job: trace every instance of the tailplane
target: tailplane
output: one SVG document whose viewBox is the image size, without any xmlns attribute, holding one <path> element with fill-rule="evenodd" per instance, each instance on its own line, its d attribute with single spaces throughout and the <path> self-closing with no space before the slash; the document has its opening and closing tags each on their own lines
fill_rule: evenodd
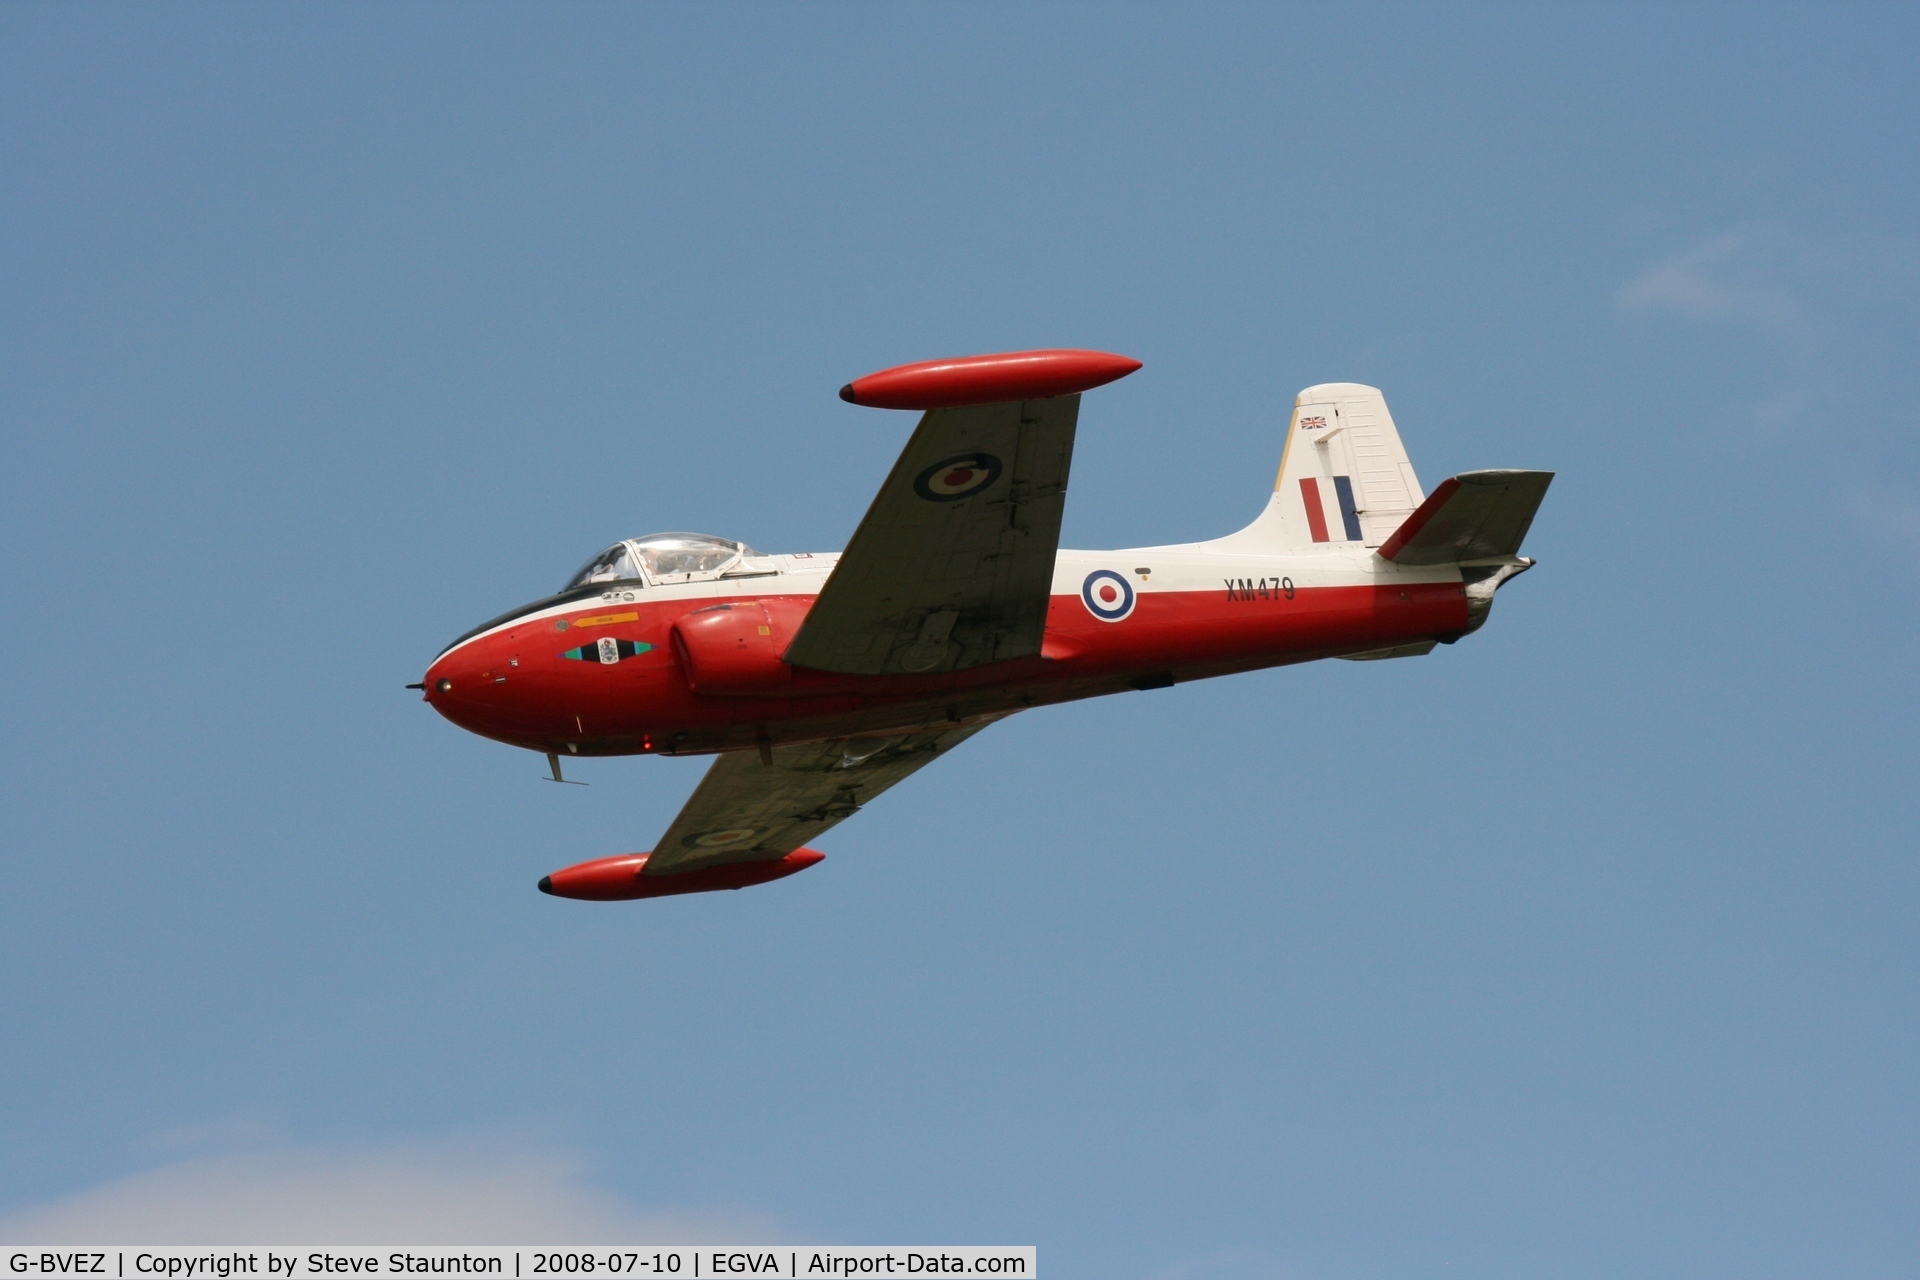
<svg viewBox="0 0 1920 1280">
<path fill-rule="evenodd" d="M 1382 557 L 1399 564 L 1415 566 L 1515 558 L 1553 477 L 1553 472 L 1517 470 L 1488 470 L 1464 473 L 1444 481 L 1377 549 Z"/>
</svg>

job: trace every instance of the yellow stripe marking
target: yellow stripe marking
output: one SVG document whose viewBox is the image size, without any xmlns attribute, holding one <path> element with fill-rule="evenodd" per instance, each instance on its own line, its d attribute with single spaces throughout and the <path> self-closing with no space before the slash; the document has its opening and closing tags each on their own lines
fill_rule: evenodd
<svg viewBox="0 0 1920 1280">
<path fill-rule="evenodd" d="M 1276 493 L 1282 489 L 1287 469 L 1287 460 L 1298 424 L 1300 402 L 1297 396 L 1295 405 L 1289 420 L 1280 463 L 1274 487 Z"/>
<path fill-rule="evenodd" d="M 588 616 L 574 619 L 570 625 L 576 628 L 601 626 L 624 622 L 638 621 L 638 611 L 630 611 L 618 613 Z"/>
</svg>

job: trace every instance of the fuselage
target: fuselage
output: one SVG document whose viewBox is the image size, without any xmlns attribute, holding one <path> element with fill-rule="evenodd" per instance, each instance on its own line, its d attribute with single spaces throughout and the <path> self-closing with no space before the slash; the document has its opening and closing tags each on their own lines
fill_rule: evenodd
<svg viewBox="0 0 1920 1280">
<path fill-rule="evenodd" d="M 1479 621 L 1459 566 L 1403 567 L 1361 548 L 1305 554 L 1245 554 L 1189 545 L 1104 552 L 1061 550 L 1057 554 L 1042 652 L 941 674 L 857 676 L 790 668 L 777 661 L 838 560 L 837 554 L 756 556 L 716 579 L 662 584 L 633 579 L 576 588 L 509 613 L 459 639 L 435 660 L 425 678 L 425 697 L 443 716 L 471 732 L 530 749 L 564 755 L 693 754 L 902 731 L 1054 703 L 1324 658 L 1380 655 L 1459 637 Z M 687 620 L 695 614 L 737 629 L 739 680 L 710 679 L 686 648 Z"/>
</svg>

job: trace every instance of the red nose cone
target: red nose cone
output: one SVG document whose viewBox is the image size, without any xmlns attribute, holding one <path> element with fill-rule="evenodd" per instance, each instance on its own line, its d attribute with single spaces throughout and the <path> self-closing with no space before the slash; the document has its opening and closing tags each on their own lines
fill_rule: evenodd
<svg viewBox="0 0 1920 1280">
<path fill-rule="evenodd" d="M 916 363 L 880 371 L 855 380 L 840 390 L 841 399 L 864 406 L 900 409 L 929 409 L 1050 397 L 1083 391 L 1112 382 L 1142 367 L 1141 361 L 1116 354 L 1079 349 L 1052 349 L 972 356 Z"/>
<path fill-rule="evenodd" d="M 804 847 L 773 860 L 734 863 L 706 869 L 648 877 L 641 874 L 651 854 L 645 853 L 619 855 L 583 862 L 554 872 L 538 881 L 539 890 L 552 895 L 590 901 L 614 901 L 747 887 L 788 876 L 822 861 L 825 855 Z"/>
</svg>

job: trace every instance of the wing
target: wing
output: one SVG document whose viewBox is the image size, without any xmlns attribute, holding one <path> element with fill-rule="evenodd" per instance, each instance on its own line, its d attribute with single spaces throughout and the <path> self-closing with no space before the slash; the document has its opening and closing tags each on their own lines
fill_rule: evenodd
<svg viewBox="0 0 1920 1280">
<path fill-rule="evenodd" d="M 1074 395 L 934 410 L 924 415 L 784 656 L 790 665 L 849 674 L 923 673 L 956 670 L 1038 653 L 1044 630 L 1080 397 Z"/>
<path fill-rule="evenodd" d="M 642 874 L 651 877 L 740 862 L 779 859 L 856 812 L 865 803 L 999 718 L 994 716 L 941 728 L 892 736 L 844 738 L 826 742 L 722 753 L 650 855 Z"/>
</svg>

